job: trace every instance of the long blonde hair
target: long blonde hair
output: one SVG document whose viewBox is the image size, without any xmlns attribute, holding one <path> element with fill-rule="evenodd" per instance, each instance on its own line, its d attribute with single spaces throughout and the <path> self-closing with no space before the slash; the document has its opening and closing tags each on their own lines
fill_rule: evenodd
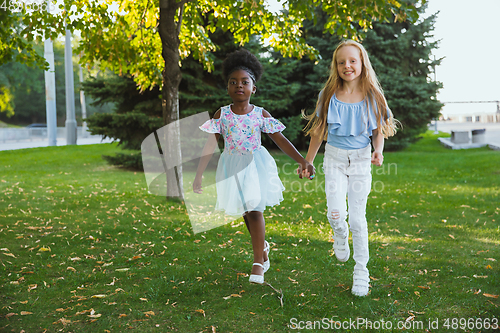
<svg viewBox="0 0 500 333">
<path fill-rule="evenodd" d="M 327 115 L 330 101 L 335 92 L 342 88 L 344 81 L 338 75 L 337 64 L 336 60 L 339 49 L 345 46 L 356 46 L 359 50 L 362 63 L 362 71 L 360 76 L 361 88 L 366 97 L 367 109 L 369 101 L 376 116 L 377 124 L 380 133 L 386 138 L 390 137 L 396 134 L 398 121 L 392 116 L 392 112 L 388 114 L 388 106 L 381 86 L 374 71 L 365 48 L 358 42 L 351 40 L 344 40 L 338 45 L 333 54 L 332 61 L 330 67 L 330 75 L 321 92 L 317 102 L 314 114 L 306 115 L 302 110 L 302 116 L 309 120 L 304 129 L 307 135 L 315 136 L 320 135 L 325 141 L 327 137 Z"/>
</svg>

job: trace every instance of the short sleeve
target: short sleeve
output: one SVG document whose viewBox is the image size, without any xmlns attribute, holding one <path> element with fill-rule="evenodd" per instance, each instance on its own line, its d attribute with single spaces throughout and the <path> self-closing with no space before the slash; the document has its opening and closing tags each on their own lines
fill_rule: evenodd
<svg viewBox="0 0 500 333">
<path fill-rule="evenodd" d="M 374 111 L 370 103 L 369 107 L 368 118 L 368 133 L 371 137 L 373 130 L 374 130 L 378 128 L 378 124 L 376 119 L 377 119 Z M 382 117 L 381 118 L 381 125 L 385 127 L 387 120 L 391 118 L 392 114 L 391 110 L 387 106 L 386 113 L 386 118 Z"/>
<path fill-rule="evenodd" d="M 330 129 L 334 129 L 339 128 L 342 124 L 340 112 L 335 102 L 335 98 L 333 95 L 330 101 L 327 116 L 327 125 L 328 123 Z"/>
<path fill-rule="evenodd" d="M 221 128 L 220 119 L 209 119 L 211 120 L 207 120 L 204 124 L 199 127 L 202 131 L 209 133 L 221 133 Z"/>
<path fill-rule="evenodd" d="M 283 131 L 286 127 L 278 120 L 274 118 L 270 117 L 264 117 L 263 119 L 263 123 L 261 128 L 262 132 L 267 133 L 274 133 Z"/>
</svg>

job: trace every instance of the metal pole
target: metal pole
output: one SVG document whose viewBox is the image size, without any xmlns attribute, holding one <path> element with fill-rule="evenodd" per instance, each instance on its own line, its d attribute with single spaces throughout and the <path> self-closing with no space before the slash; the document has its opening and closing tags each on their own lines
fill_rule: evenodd
<svg viewBox="0 0 500 333">
<path fill-rule="evenodd" d="M 66 120 L 65 124 L 66 128 L 66 137 L 67 145 L 72 145 L 76 144 L 77 136 L 77 124 L 75 116 L 74 86 L 73 66 L 72 59 L 71 32 L 66 28 L 65 45 L 65 73 L 66 95 Z M 67 26 L 66 22 L 64 26 Z"/>
<path fill-rule="evenodd" d="M 434 81 L 436 84 L 437 79 L 436 76 L 436 67 L 435 60 L 436 62 L 436 57 L 434 56 L 433 70 L 434 74 Z M 437 124 L 439 117 L 437 118 L 435 118 L 435 129 L 434 134 L 439 134 L 438 127 L 437 129 Z"/>
<path fill-rule="evenodd" d="M 51 38 L 45 40 L 44 45 L 44 57 L 49 64 L 49 69 L 44 72 L 45 81 L 46 99 L 46 120 L 47 126 L 48 146 L 57 146 L 57 124 L 56 101 L 55 72 L 54 60 L 53 45 Z M 47 0 L 47 11 L 51 10 L 50 9 L 50 0 Z"/>
<path fill-rule="evenodd" d="M 82 126 L 82 137 L 87 137 L 87 129 L 86 122 L 85 120 L 87 116 L 86 112 L 86 108 L 85 95 L 83 90 L 80 86 L 80 101 L 82 113 L 82 121 L 83 119 Z M 79 65 L 79 79 L 81 85 L 83 81 L 83 74 L 81 65 Z"/>
</svg>

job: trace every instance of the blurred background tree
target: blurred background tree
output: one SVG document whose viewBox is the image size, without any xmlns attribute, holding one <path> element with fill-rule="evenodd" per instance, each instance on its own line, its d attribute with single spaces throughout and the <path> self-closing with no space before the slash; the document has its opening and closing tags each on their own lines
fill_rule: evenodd
<svg viewBox="0 0 500 333">
<path fill-rule="evenodd" d="M 300 116 L 300 111 L 313 112 L 318 94 L 328 76 L 332 53 L 342 36 L 347 33 L 362 36 L 386 95 L 391 108 L 405 128 L 387 142 L 387 149 L 400 149 L 412 142 L 426 127 L 427 123 L 438 114 L 441 105 L 436 99 L 436 92 L 440 85 L 429 79 L 431 67 L 440 61 L 430 61 L 430 51 L 438 45 L 428 41 L 433 28 L 435 17 L 415 21 L 424 11 L 424 6 L 414 8 L 414 0 L 398 1 L 405 9 L 395 10 L 388 6 L 381 10 L 367 5 L 366 9 L 384 22 L 367 21 L 367 13 L 346 17 L 334 13 L 336 9 L 325 3 L 314 5 L 307 1 L 294 3 L 291 11 L 282 13 L 289 21 L 290 27 L 296 26 L 302 9 L 309 10 L 295 35 L 275 36 L 263 26 L 270 44 L 262 45 L 262 35 L 249 35 L 249 30 L 235 32 L 229 29 L 230 16 L 238 14 L 232 10 L 219 17 L 216 7 L 199 12 L 206 4 L 195 5 L 189 2 L 184 19 L 197 24 L 200 30 L 181 30 L 180 38 L 187 38 L 189 32 L 194 33 L 189 42 L 181 47 L 182 79 L 179 86 L 179 109 L 181 118 L 203 111 L 215 112 L 219 107 L 231 103 L 225 91 L 226 85 L 221 74 L 221 63 L 227 54 L 243 46 L 259 56 L 266 70 L 251 103 L 262 106 L 288 126 L 284 133 L 298 148 L 307 149 L 307 141 L 301 131 L 304 123 Z M 151 52 L 157 52 L 159 39 L 156 32 L 149 29 L 145 20 L 130 31 L 134 34 L 120 37 L 114 25 L 138 19 L 132 16 L 142 7 L 141 13 L 149 15 L 152 9 L 141 3 L 125 5 L 131 11 L 114 23 L 99 15 L 105 8 L 92 9 L 86 19 L 95 18 L 97 26 L 110 28 L 109 32 L 89 35 L 96 27 L 84 25 L 84 21 L 73 21 L 73 28 L 83 28 L 84 37 L 79 48 L 89 49 L 95 48 L 96 52 L 84 54 L 86 61 L 91 60 L 103 69 L 109 66 L 116 74 L 111 75 L 104 70 L 92 73 L 83 86 L 89 99 L 88 125 L 92 133 L 105 135 L 119 141 L 126 150 L 136 150 L 135 156 L 127 152 L 113 163 L 141 168 L 138 151 L 142 141 L 149 133 L 162 126 L 161 92 L 158 84 L 162 77 L 155 61 L 143 65 L 134 49 L 147 50 L 149 43 L 155 46 L 141 54 L 151 61 Z M 19 123 L 37 122 L 45 117 L 45 104 L 43 100 L 43 71 L 12 63 L 0 66 L 0 100 L 3 92 L 10 93 L 10 102 L 1 104 L 6 111 L 11 106 L 10 120 Z M 317 57 L 288 58 L 294 54 L 275 38 L 299 38 L 287 46 L 302 45 L 296 52 Z M 55 43 L 56 80 L 63 83 L 62 45 Z M 60 117 L 64 114 L 64 92 L 61 84 L 56 97 Z M 29 42 L 38 57 L 44 53 L 41 44 Z M 36 27 L 48 28 L 33 22 L 35 15 L 23 21 Z M 93 113 L 91 108 L 114 111 L 108 114 Z M 77 114 L 81 111 L 77 92 L 75 96 Z M 205 50 L 186 49 L 197 44 Z M 273 149 L 271 141 L 264 138 L 264 144 Z M 7 111 L 0 114 L 0 119 L 7 120 Z M 269 24 L 267 15 L 259 24 Z M 404 20 L 405 13 L 410 13 L 411 19 Z M 9 43 L 24 43 L 24 40 L 13 40 Z M 31 50 L 27 47 L 25 63 Z M 23 73 L 19 79 L 14 73 Z M 6 57 L 0 57 L 4 63 Z"/>
</svg>

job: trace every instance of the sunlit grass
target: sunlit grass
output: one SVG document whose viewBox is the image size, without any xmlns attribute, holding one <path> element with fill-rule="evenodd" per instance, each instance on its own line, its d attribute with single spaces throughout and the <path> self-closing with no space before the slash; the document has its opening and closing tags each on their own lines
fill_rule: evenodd
<svg viewBox="0 0 500 333">
<path fill-rule="evenodd" d="M 371 292 L 366 298 L 355 298 L 350 292 L 354 262 L 340 263 L 335 259 L 330 240 L 331 229 L 325 217 L 326 207 L 322 175 L 307 183 L 297 178 L 294 163 L 281 153 L 274 153 L 286 191 L 284 203 L 265 211 L 267 237 L 271 245 L 271 269 L 266 275 L 266 281 L 283 294 L 283 307 L 275 290 L 247 283 L 252 261 L 250 237 L 241 218 L 218 228 L 194 234 L 184 205 L 147 193 L 144 174 L 108 166 L 100 157 L 120 150 L 115 145 L 71 146 L 0 152 L 0 298 L 3 305 L 0 314 L 0 331 L 53 332 L 122 332 L 131 330 L 150 332 L 289 332 L 292 318 L 304 321 L 320 321 L 324 318 L 340 321 L 359 318 L 397 322 L 407 320 L 427 324 L 431 320 L 455 317 L 491 319 L 500 313 L 499 289 L 500 232 L 499 215 L 500 153 L 486 149 L 454 151 L 441 148 L 434 135 L 429 134 L 405 151 L 385 154 L 385 168 L 373 169 L 374 186 L 368 202 L 367 215 L 369 225 Z M 187 170 L 185 181 L 193 178 Z M 318 156 L 317 167 L 323 156 Z"/>
</svg>

